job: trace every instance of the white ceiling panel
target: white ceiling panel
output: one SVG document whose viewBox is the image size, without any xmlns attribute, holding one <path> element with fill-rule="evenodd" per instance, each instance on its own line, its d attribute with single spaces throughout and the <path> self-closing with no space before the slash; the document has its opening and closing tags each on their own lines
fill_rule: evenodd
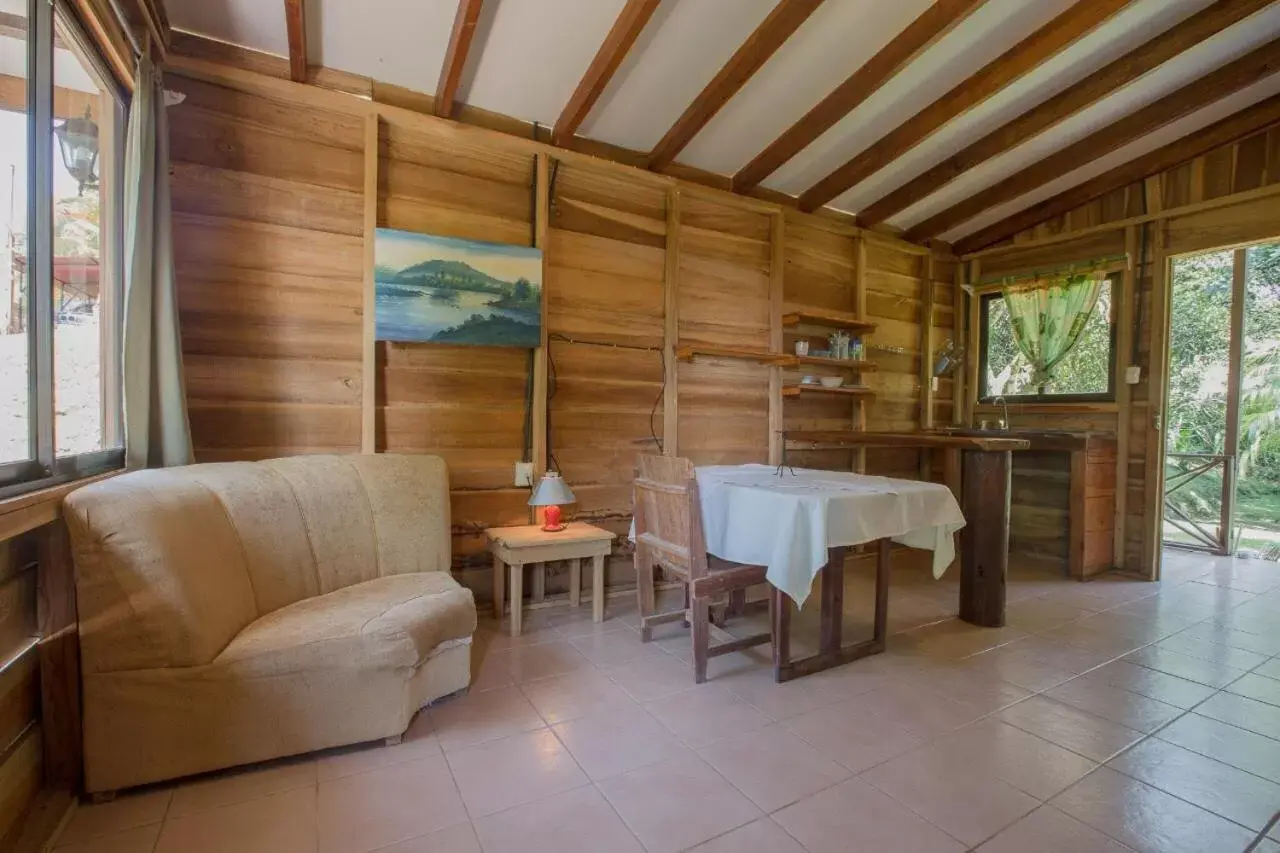
<svg viewBox="0 0 1280 853">
<path fill-rule="evenodd" d="M 1087 166 L 1073 171 L 1046 185 L 1009 202 L 991 209 L 967 223 L 940 236 L 944 240 L 953 242 L 962 238 L 1017 212 L 1188 135 L 1264 99 L 1280 93 L 1280 74 L 1277 74 L 1159 130 L 1133 143 L 1099 158 Z"/>
<path fill-rule="evenodd" d="M 1212 0 L 1136 0 L 1097 29 L 1051 58 L 983 103 L 947 124 L 935 134 L 833 202 L 833 206 L 843 210 L 857 211 L 1002 125 L 1021 115 L 1207 5 Z"/>
<path fill-rule="evenodd" d="M 164 0 L 171 26 L 234 44 L 282 55 L 288 55 L 288 42 L 283 1 L 278 0 Z"/>
<path fill-rule="evenodd" d="M 890 219 L 892 226 L 909 227 L 939 212 L 1132 113 L 1260 46 L 1280 33 L 1280 5 L 1274 5 L 1197 46 L 1044 133 L 964 174 L 937 192 Z"/>
<path fill-rule="evenodd" d="M 990 0 L 871 97 L 764 182 L 765 186 L 794 195 L 799 194 L 941 96 L 1009 48 L 1072 5 L 1072 0 Z"/>
<path fill-rule="evenodd" d="M 651 150 L 702 89 L 774 7 L 777 0 L 666 0 L 658 9 L 579 133 L 591 138 L 644 151 Z"/>
<path fill-rule="evenodd" d="M 465 74 L 458 98 L 471 105 L 529 121 L 553 124 L 624 6 L 624 0 L 505 0 L 486 4 L 485 11 L 494 10 L 483 46 L 478 35 L 471 53 L 479 58 L 473 74 Z"/>
<path fill-rule="evenodd" d="M 733 174 L 758 154 L 895 37 L 929 6 L 933 0 L 842 0 L 830 0 L 821 6 L 687 147 L 679 158 L 681 162 L 723 174 Z"/>
<path fill-rule="evenodd" d="M 308 45 L 310 62 L 425 92 L 434 92 L 438 80 L 457 8 L 457 0 L 420 0 L 410 3 L 399 0 L 311 0 L 307 7 Z M 395 21 L 395 26 L 387 26 L 387 21 Z M 279 0 L 263 0 L 264 4 Z"/>
</svg>

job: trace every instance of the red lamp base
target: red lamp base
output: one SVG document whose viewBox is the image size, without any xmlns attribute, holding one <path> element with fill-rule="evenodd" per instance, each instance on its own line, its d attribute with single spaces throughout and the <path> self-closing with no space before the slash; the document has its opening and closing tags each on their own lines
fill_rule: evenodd
<svg viewBox="0 0 1280 853">
<path fill-rule="evenodd" d="M 555 505 L 550 505 L 545 508 L 544 523 L 541 529 L 546 532 L 558 532 L 564 530 L 566 525 L 561 522 L 562 513 L 560 507 Z"/>
</svg>

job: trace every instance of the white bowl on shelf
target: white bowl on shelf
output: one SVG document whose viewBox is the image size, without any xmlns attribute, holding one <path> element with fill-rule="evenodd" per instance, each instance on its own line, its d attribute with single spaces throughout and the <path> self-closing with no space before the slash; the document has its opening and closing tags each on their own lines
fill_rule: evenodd
<svg viewBox="0 0 1280 853">
<path fill-rule="evenodd" d="M 832 389 L 841 387 L 844 382 L 844 378 L 840 376 L 825 376 L 820 379 L 820 383 L 822 387 Z"/>
</svg>

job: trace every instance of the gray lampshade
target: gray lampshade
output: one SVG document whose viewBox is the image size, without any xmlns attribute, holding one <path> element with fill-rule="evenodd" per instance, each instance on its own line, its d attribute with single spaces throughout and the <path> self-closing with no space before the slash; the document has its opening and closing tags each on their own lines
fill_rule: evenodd
<svg viewBox="0 0 1280 853">
<path fill-rule="evenodd" d="M 570 504 L 576 502 L 575 496 L 561 477 L 558 472 L 548 471 L 543 476 L 528 502 L 529 506 L 545 506 Z"/>
</svg>

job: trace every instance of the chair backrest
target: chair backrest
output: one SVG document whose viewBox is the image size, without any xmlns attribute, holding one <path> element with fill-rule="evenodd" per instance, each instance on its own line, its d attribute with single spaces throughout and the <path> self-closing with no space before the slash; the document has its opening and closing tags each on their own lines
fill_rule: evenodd
<svg viewBox="0 0 1280 853">
<path fill-rule="evenodd" d="M 448 571 L 451 552 L 447 468 L 439 457 L 384 455 L 314 455 L 256 462 L 215 463 L 132 472 L 73 491 L 66 500 L 64 515 L 73 541 L 84 670 L 94 672 L 208 664 L 250 621 L 289 604 L 375 578 L 409 572 Z"/>
<path fill-rule="evenodd" d="M 645 548 L 654 562 L 685 574 L 690 578 L 704 577 L 707 573 L 707 554 L 701 516 L 699 493 L 693 464 L 687 459 L 646 454 L 638 456 L 634 484 L 636 544 Z"/>
</svg>

